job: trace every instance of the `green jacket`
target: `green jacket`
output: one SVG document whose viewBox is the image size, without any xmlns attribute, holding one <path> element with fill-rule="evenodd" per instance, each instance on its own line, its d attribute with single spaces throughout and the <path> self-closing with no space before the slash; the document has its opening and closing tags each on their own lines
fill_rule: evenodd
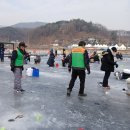
<svg viewBox="0 0 130 130">
<path fill-rule="evenodd" d="M 23 66 L 24 62 L 24 56 L 20 51 L 18 48 L 17 53 L 17 57 L 15 61 L 15 65 L 16 67 L 19 66 Z"/>
<path fill-rule="evenodd" d="M 72 61 L 71 65 L 73 69 L 74 68 L 85 69 L 88 64 L 89 66 L 89 62 L 87 65 L 85 62 L 85 52 L 86 50 L 82 47 L 76 47 L 78 48 L 73 48 L 72 51 L 72 58 L 71 61 L 72 59 L 71 63 Z M 88 60 L 87 58 L 86 60 Z"/>
<path fill-rule="evenodd" d="M 81 68 L 85 69 L 84 56 L 85 49 L 81 47 L 76 48 L 72 49 L 72 67 L 77 68 Z"/>
</svg>

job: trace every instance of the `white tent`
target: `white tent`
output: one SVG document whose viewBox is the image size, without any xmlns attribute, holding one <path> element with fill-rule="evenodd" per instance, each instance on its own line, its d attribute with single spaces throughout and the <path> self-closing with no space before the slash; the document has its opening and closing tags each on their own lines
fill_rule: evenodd
<svg viewBox="0 0 130 130">
<path fill-rule="evenodd" d="M 116 44 L 114 47 L 118 48 L 116 49 L 119 50 L 119 46 Z"/>
<path fill-rule="evenodd" d="M 109 47 L 105 44 L 104 43 L 102 47 L 105 49 Z"/>
<path fill-rule="evenodd" d="M 72 48 L 74 47 L 78 47 L 78 44 L 74 44 L 73 43 Z"/>
<path fill-rule="evenodd" d="M 98 45 L 96 43 L 93 47 L 97 48 Z"/>
<path fill-rule="evenodd" d="M 123 43 L 119 48 L 119 50 L 126 50 L 126 47 Z"/>
<path fill-rule="evenodd" d="M 92 45 L 90 44 L 88 44 L 84 47 L 92 47 Z"/>
<path fill-rule="evenodd" d="M 95 45 L 98 47 L 96 48 L 100 48 L 100 45 L 99 44 Z"/>
<path fill-rule="evenodd" d="M 103 45 L 99 45 L 99 48 L 103 48 Z"/>
</svg>

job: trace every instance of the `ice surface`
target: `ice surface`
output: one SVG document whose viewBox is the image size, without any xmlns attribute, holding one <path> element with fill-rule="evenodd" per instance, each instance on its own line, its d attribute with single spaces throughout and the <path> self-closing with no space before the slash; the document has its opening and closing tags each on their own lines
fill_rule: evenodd
<svg viewBox="0 0 130 130">
<path fill-rule="evenodd" d="M 102 88 L 97 85 L 97 82 L 103 81 L 102 80 L 104 72 L 100 71 L 100 64 L 96 63 L 91 64 L 91 75 L 86 75 L 85 92 L 89 96 L 82 98 L 78 97 L 79 83 L 79 79 L 76 81 L 75 86 L 70 97 L 66 97 L 66 90 L 68 86 L 71 76 L 68 72 L 66 66 L 64 69 L 61 65 L 61 58 L 57 58 L 55 62 L 60 64 L 59 68 L 50 68 L 46 65 L 47 57 L 42 57 L 42 62 L 38 65 L 34 65 L 33 60 L 27 65 L 25 65 L 23 74 L 22 83 L 23 88 L 27 91 L 23 94 L 18 94 L 14 93 L 13 88 L 13 74 L 10 70 L 9 59 L 5 59 L 5 63 L 0 63 L 0 124 L 0 128 L 4 128 L 8 130 L 70 130 L 77 130 L 81 129 L 88 130 L 130 130 L 130 97 L 123 93 L 121 89 L 126 88 L 126 84 L 125 80 L 117 80 L 112 73 L 109 82 L 111 87 L 110 91 L 106 91 Z M 26 77 L 26 69 L 30 67 L 37 67 L 40 71 L 40 78 Z M 122 71 L 124 69 L 130 69 L 130 59 L 128 58 L 123 61 L 118 61 L 119 66 L 116 70 Z M 16 117 L 19 115 L 23 115 L 23 118 L 18 119 L 13 122 L 7 121 Z"/>
</svg>

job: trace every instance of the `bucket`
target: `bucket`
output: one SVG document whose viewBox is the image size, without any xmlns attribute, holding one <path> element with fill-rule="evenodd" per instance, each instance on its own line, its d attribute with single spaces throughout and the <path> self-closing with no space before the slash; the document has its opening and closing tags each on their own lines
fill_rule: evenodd
<svg viewBox="0 0 130 130">
<path fill-rule="evenodd" d="M 32 76 L 35 77 L 39 77 L 39 69 L 33 68 L 33 71 Z"/>
<path fill-rule="evenodd" d="M 28 68 L 26 71 L 26 75 L 28 76 L 32 76 L 33 70 L 32 68 Z"/>
<path fill-rule="evenodd" d="M 59 64 L 57 62 L 55 66 L 56 66 L 57 69 L 59 66 Z"/>
</svg>

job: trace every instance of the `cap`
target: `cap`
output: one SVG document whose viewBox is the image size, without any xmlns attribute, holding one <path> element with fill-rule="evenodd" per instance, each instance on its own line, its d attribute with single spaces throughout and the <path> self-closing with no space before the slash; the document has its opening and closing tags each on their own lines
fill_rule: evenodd
<svg viewBox="0 0 130 130">
<path fill-rule="evenodd" d="M 24 42 L 20 42 L 19 45 L 19 47 L 23 46 L 21 47 L 27 47 Z"/>
<path fill-rule="evenodd" d="M 78 45 L 81 46 L 85 46 L 86 44 L 86 42 L 84 41 L 80 41 Z"/>
<path fill-rule="evenodd" d="M 113 50 L 111 51 L 117 52 L 117 48 L 115 47 L 110 48 Z"/>
</svg>

